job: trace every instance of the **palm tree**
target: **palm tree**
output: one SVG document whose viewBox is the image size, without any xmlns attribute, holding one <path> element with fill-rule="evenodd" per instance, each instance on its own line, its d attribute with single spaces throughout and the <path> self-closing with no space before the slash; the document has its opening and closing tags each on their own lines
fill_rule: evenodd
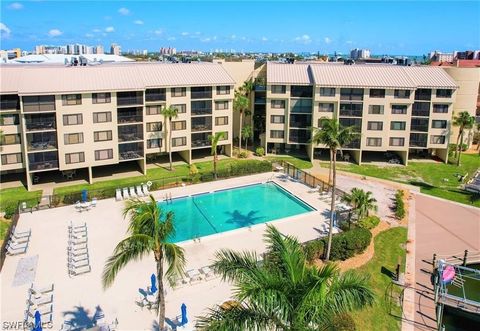
<svg viewBox="0 0 480 331">
<path fill-rule="evenodd" d="M 210 140 L 211 144 L 211 155 L 213 155 L 213 162 L 214 176 L 216 180 L 217 178 L 217 160 L 218 162 L 217 148 L 218 142 L 225 136 L 225 132 L 218 132 L 214 134 L 216 135 L 209 135 L 208 138 Z"/>
<path fill-rule="evenodd" d="M 244 113 L 248 115 L 248 111 L 250 103 L 250 100 L 240 91 L 235 91 L 235 95 L 233 107 L 235 111 L 239 112 L 240 119 L 239 124 L 239 153 L 241 150 L 242 131 L 243 123 L 243 115 Z"/>
<path fill-rule="evenodd" d="M 171 152 L 172 146 L 171 147 L 172 137 L 171 139 L 172 132 L 171 127 L 172 123 L 172 119 L 178 117 L 178 109 L 170 106 L 166 107 L 161 110 L 161 114 L 164 116 L 165 136 L 169 135 L 168 138 L 167 147 L 169 152 L 169 156 L 170 170 L 173 170 L 172 163 L 172 150 Z M 170 128 L 170 132 L 168 134 L 167 127 L 167 120 Z"/>
<path fill-rule="evenodd" d="M 464 134 L 465 130 L 471 129 L 473 126 L 475 122 L 475 118 L 468 113 L 470 112 L 464 111 L 458 114 L 458 115 L 454 117 L 453 125 L 459 127 L 459 132 L 457 138 L 457 148 L 455 152 L 455 156 L 457 159 L 457 166 L 461 165 L 460 164 L 460 158 L 462 150 L 462 147 L 464 139 Z M 457 152 L 458 154 L 458 158 L 457 156 Z"/>
<path fill-rule="evenodd" d="M 282 330 L 286 331 L 307 330 L 327 330 L 332 327 L 332 319 L 341 314 L 363 308 L 374 303 L 374 295 L 365 276 L 352 271 L 341 274 L 335 264 L 328 264 L 319 268 L 308 264 L 302 246 L 295 237 L 281 234 L 275 227 L 268 225 L 265 236 L 265 240 L 268 249 L 265 260 L 258 262 L 256 252 L 237 252 L 227 249 L 217 252 L 212 268 L 222 278 L 234 284 L 234 301 L 228 306 L 217 306 L 209 310 L 207 315 L 198 319 L 197 327 L 201 330 L 223 330 L 227 331 L 244 330 Z"/>
<path fill-rule="evenodd" d="M 252 133 L 252 127 L 250 125 L 246 125 L 242 130 L 242 135 L 245 140 L 245 149 L 248 150 L 248 141 L 251 137 Z"/>
<path fill-rule="evenodd" d="M 330 256 L 331 244 L 333 233 L 333 224 L 335 213 L 335 200 L 336 178 L 336 159 L 337 151 L 341 150 L 341 148 L 351 142 L 357 135 L 353 127 L 342 127 L 339 123 L 336 118 L 329 119 L 327 118 L 320 118 L 320 128 L 313 128 L 312 142 L 320 143 L 326 145 L 330 150 L 330 154 L 332 158 L 332 190 L 329 233 L 327 245 L 326 260 L 328 261 Z"/>
<path fill-rule="evenodd" d="M 165 276 L 169 283 L 173 285 L 176 278 L 183 274 L 185 264 L 184 249 L 173 243 L 168 242 L 167 239 L 175 234 L 174 223 L 174 216 L 173 212 L 163 213 L 163 212 L 152 195 L 150 195 L 149 200 L 145 201 L 138 199 L 128 200 L 123 210 L 123 214 L 124 218 L 129 217 L 129 221 L 128 232 L 130 236 L 118 243 L 112 255 L 108 258 L 103 273 L 102 278 L 103 288 L 109 288 L 113 283 L 120 270 L 126 266 L 129 262 L 134 261 L 153 253 L 156 264 L 156 273 L 158 281 L 157 301 L 160 305 L 157 309 L 160 329 L 163 330 L 165 319 L 165 298 L 163 280 Z M 168 267 L 164 273 L 164 264 L 166 263 Z"/>
<path fill-rule="evenodd" d="M 357 188 L 353 188 L 350 193 L 348 193 L 342 196 L 341 200 L 351 206 L 354 214 L 355 214 L 358 221 L 364 218 L 369 216 L 370 211 L 376 211 L 378 208 L 376 204 L 377 200 L 371 196 L 374 194 L 370 191 L 366 191 Z"/>
</svg>

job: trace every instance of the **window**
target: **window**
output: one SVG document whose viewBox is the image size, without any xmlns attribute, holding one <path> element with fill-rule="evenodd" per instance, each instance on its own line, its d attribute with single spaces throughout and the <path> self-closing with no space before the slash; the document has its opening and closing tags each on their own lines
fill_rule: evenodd
<svg viewBox="0 0 480 331">
<path fill-rule="evenodd" d="M 76 153 L 69 153 L 65 154 L 65 163 L 67 164 L 71 164 L 85 162 L 85 156 L 84 152 L 78 152 Z"/>
<path fill-rule="evenodd" d="M 34 111 L 54 111 L 55 109 L 55 96 L 51 95 L 52 96 L 26 96 L 22 98 L 23 100 L 23 109 L 25 112 Z"/>
<path fill-rule="evenodd" d="M 291 112 L 302 113 L 312 113 L 312 108 L 313 104 L 311 99 L 292 99 L 291 102 Z"/>
<path fill-rule="evenodd" d="M 67 95 L 62 95 L 62 104 L 63 106 L 74 105 L 81 105 L 82 103 L 82 99 L 81 94 L 69 94 Z"/>
<path fill-rule="evenodd" d="M 367 130 L 378 131 L 384 130 L 383 129 L 383 122 L 373 121 L 369 121 L 367 124 Z"/>
<path fill-rule="evenodd" d="M 340 89 L 340 99 L 343 100 L 354 100 L 359 101 L 363 100 L 364 92 L 364 90 L 360 88 L 344 88 Z"/>
<path fill-rule="evenodd" d="M 20 134 L 6 134 L 4 135 L 3 135 L 1 140 L 0 143 L 2 145 L 9 145 L 20 144 L 21 142 Z"/>
<path fill-rule="evenodd" d="M 78 125 L 83 124 L 83 119 L 82 114 L 73 114 L 71 115 L 63 115 L 63 125 Z"/>
<path fill-rule="evenodd" d="M 406 128 L 406 122 L 400 121 L 392 121 L 390 127 L 391 130 L 405 130 Z"/>
<path fill-rule="evenodd" d="M 230 93 L 230 86 L 217 86 L 216 89 L 216 94 L 219 95 L 229 95 Z"/>
<path fill-rule="evenodd" d="M 432 89 L 417 89 L 415 92 L 415 100 L 431 100 Z"/>
<path fill-rule="evenodd" d="M 155 106 L 146 106 L 146 114 L 149 115 L 157 115 L 161 114 L 162 108 L 162 106 L 161 105 L 157 105 Z"/>
<path fill-rule="evenodd" d="M 319 92 L 320 96 L 331 97 L 331 96 L 335 96 L 335 88 L 322 87 Z"/>
<path fill-rule="evenodd" d="M 271 93 L 274 94 L 285 94 L 286 92 L 286 86 L 284 85 L 272 85 L 271 88 Z"/>
<path fill-rule="evenodd" d="M 414 102 L 412 108 L 412 116 L 429 116 L 430 110 L 430 103 L 428 102 Z"/>
<path fill-rule="evenodd" d="M 449 105 L 447 104 L 434 104 L 433 107 L 433 113 L 448 113 L 449 107 Z"/>
<path fill-rule="evenodd" d="M 111 103 L 111 93 L 107 92 L 109 93 L 93 93 L 92 96 L 92 103 L 95 104 Z"/>
<path fill-rule="evenodd" d="M 84 142 L 83 135 L 83 133 L 72 133 L 70 134 L 64 134 L 64 141 L 65 145 L 75 144 L 82 143 Z"/>
<path fill-rule="evenodd" d="M 332 103 L 319 103 L 319 111 L 322 112 L 333 112 L 334 110 L 334 104 Z"/>
<path fill-rule="evenodd" d="M 146 123 L 146 131 L 149 132 L 162 131 L 162 122 L 148 122 L 150 123 Z"/>
<path fill-rule="evenodd" d="M 283 115 L 271 115 L 271 123 L 280 124 L 286 123 L 285 122 L 285 116 Z"/>
<path fill-rule="evenodd" d="M 186 113 L 186 104 L 172 104 L 171 106 L 172 108 L 177 109 L 177 111 L 179 114 L 184 113 Z"/>
<path fill-rule="evenodd" d="M 93 115 L 93 122 L 95 123 L 99 123 L 112 122 L 112 116 L 111 112 L 94 112 Z"/>
<path fill-rule="evenodd" d="M 432 123 L 432 128 L 441 129 L 445 129 L 447 126 L 447 121 L 445 120 L 433 120 Z"/>
<path fill-rule="evenodd" d="M 368 113 L 371 114 L 384 114 L 384 106 L 382 105 L 370 105 L 369 108 Z"/>
<path fill-rule="evenodd" d="M 311 86 L 296 85 L 292 85 L 290 89 L 291 96 L 294 97 L 308 98 L 312 98 L 313 94 L 313 87 Z"/>
<path fill-rule="evenodd" d="M 441 135 L 433 135 L 432 137 L 431 135 L 430 142 L 432 144 L 445 144 L 445 136 Z"/>
<path fill-rule="evenodd" d="M 436 97 L 439 98 L 451 98 L 452 94 L 452 90 L 450 89 L 437 89 L 436 92 Z"/>
<path fill-rule="evenodd" d="M 341 116 L 345 116 L 362 117 L 363 109 L 363 104 L 361 103 L 340 103 L 339 111 L 340 115 Z"/>
<path fill-rule="evenodd" d="M 393 137 L 394 138 L 390 138 L 390 146 L 404 146 L 405 140 L 405 138 Z"/>
<path fill-rule="evenodd" d="M 174 97 L 181 97 L 186 96 L 186 87 L 176 87 L 171 89 L 171 96 Z"/>
<path fill-rule="evenodd" d="M 4 126 L 17 125 L 19 124 L 19 116 L 17 115 L 4 115 L 0 117 L 0 125 Z"/>
<path fill-rule="evenodd" d="M 186 128 L 186 121 L 172 121 L 172 131 L 185 130 Z"/>
<path fill-rule="evenodd" d="M 147 142 L 147 148 L 161 148 L 162 146 L 162 139 L 160 138 L 156 138 L 152 139 L 148 139 Z"/>
<path fill-rule="evenodd" d="M 95 131 L 94 134 L 94 140 L 95 142 L 108 141 L 112 140 L 112 132 L 111 130 L 107 130 L 105 131 Z"/>
<path fill-rule="evenodd" d="M 14 153 L 10 154 L 7 154 L 1 155 L 1 161 L 2 165 L 4 165 L 22 163 L 22 154 L 20 153 Z"/>
<path fill-rule="evenodd" d="M 226 116 L 222 117 L 216 117 L 215 120 L 215 125 L 228 125 L 228 117 Z"/>
<path fill-rule="evenodd" d="M 172 147 L 185 146 L 186 144 L 186 137 L 177 137 L 172 139 Z"/>
<path fill-rule="evenodd" d="M 156 89 L 147 89 L 145 92 L 145 101 L 149 102 L 158 101 L 165 101 L 166 99 L 166 89 L 164 88 L 160 88 Z M 139 94 L 141 95 L 137 95 L 137 103 L 141 104 L 144 100 L 140 99 L 143 95 Z M 134 103 L 129 103 L 132 104 Z"/>
<path fill-rule="evenodd" d="M 271 100 L 271 108 L 276 109 L 284 109 L 285 107 L 285 100 Z"/>
<path fill-rule="evenodd" d="M 216 102 L 215 103 L 215 109 L 218 110 L 224 110 L 228 109 L 229 105 L 229 102 L 227 101 L 218 101 Z"/>
<path fill-rule="evenodd" d="M 385 98 L 385 89 L 370 89 L 370 98 Z"/>
<path fill-rule="evenodd" d="M 113 149 L 106 149 L 102 150 L 96 150 L 95 153 L 95 160 L 103 160 L 112 159 L 113 157 Z"/>
<path fill-rule="evenodd" d="M 403 90 L 395 89 L 394 92 L 394 98 L 407 99 L 411 98 L 410 97 L 410 90 Z"/>
<path fill-rule="evenodd" d="M 392 114 L 407 114 L 407 105 L 392 105 Z"/>
<path fill-rule="evenodd" d="M 380 147 L 382 144 L 382 138 L 367 138 L 366 140 L 366 144 L 367 146 Z"/>
<path fill-rule="evenodd" d="M 271 130 L 270 133 L 270 138 L 272 138 L 283 139 L 284 137 L 284 131 L 282 130 Z"/>
</svg>

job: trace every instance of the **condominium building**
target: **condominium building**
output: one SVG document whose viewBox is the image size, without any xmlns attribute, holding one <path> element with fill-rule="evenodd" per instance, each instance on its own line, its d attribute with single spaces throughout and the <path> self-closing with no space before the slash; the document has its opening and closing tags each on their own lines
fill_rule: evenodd
<svg viewBox="0 0 480 331">
<path fill-rule="evenodd" d="M 233 91 L 235 82 L 220 64 L 205 63 L 187 64 L 141 63 L 124 63 L 81 67 L 4 65 L 0 67 L 1 80 L 0 103 L 1 128 L 3 132 L 1 156 L 1 174 L 13 172 L 25 172 L 29 190 L 38 177 L 57 174 L 78 169 L 88 170 L 88 181 L 92 183 L 93 174 L 99 167 L 134 161 L 145 173 L 147 157 L 165 154 L 170 149 L 190 163 L 196 152 L 210 153 L 210 143 L 208 136 L 217 132 L 226 132 L 219 144 L 219 151 L 231 156 Z M 173 119 L 170 127 L 160 112 L 166 105 L 178 109 L 178 117 Z M 171 135 L 171 141 L 165 136 L 166 128 Z"/>
<path fill-rule="evenodd" d="M 117 55 L 121 55 L 121 46 L 117 44 L 113 43 L 112 45 L 111 43 L 110 54 Z"/>
<path fill-rule="evenodd" d="M 321 118 L 337 118 L 342 125 L 355 127 L 360 134 L 359 138 L 343 148 L 357 163 L 361 163 L 363 158 L 375 152 L 391 152 L 399 155 L 405 165 L 410 154 L 432 154 L 447 161 L 453 106 L 457 87 L 455 82 L 443 69 L 432 67 L 405 67 L 385 65 L 310 64 L 306 63 L 290 64 L 268 63 L 266 70 L 266 133 L 263 140 L 267 153 L 300 149 L 305 150 L 311 158 L 329 154 L 324 147 L 311 144 L 311 127 L 319 127 Z"/>
<path fill-rule="evenodd" d="M 370 58 L 370 50 L 366 49 L 361 49 L 355 48 L 350 51 L 350 57 L 355 60 L 360 59 L 366 59 Z"/>
</svg>

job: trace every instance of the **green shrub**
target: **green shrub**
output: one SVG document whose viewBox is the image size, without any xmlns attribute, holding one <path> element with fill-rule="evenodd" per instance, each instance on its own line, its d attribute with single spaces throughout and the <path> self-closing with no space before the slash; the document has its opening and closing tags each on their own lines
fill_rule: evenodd
<svg viewBox="0 0 480 331">
<path fill-rule="evenodd" d="M 357 223 L 359 227 L 370 230 L 371 229 L 375 228 L 380 222 L 380 218 L 378 216 L 372 215 L 373 216 L 366 217 L 361 220 Z"/>
<path fill-rule="evenodd" d="M 397 191 L 395 195 L 395 216 L 400 220 L 404 218 L 406 213 L 405 208 L 404 202 L 403 200 L 404 196 L 404 192 L 401 190 L 397 190 Z"/>
<path fill-rule="evenodd" d="M 324 242 L 321 240 L 314 240 L 307 242 L 304 246 L 304 250 L 307 261 L 311 263 L 322 256 L 324 252 Z"/>
<path fill-rule="evenodd" d="M 4 212 L 5 213 L 4 215 L 5 219 L 11 219 L 12 217 L 15 213 L 17 209 L 17 202 L 11 202 L 3 206 Z"/>
<path fill-rule="evenodd" d="M 356 325 L 354 319 L 349 314 L 345 313 L 343 313 L 336 315 L 333 319 L 332 324 L 330 328 L 331 331 L 356 331 Z"/>
<path fill-rule="evenodd" d="M 255 151 L 256 155 L 261 157 L 265 155 L 265 151 L 263 147 L 257 147 Z"/>
<path fill-rule="evenodd" d="M 330 256 L 330 260 L 345 260 L 352 257 L 356 254 L 362 253 L 366 249 L 370 243 L 372 236 L 371 232 L 369 230 L 362 228 L 354 228 L 352 230 L 340 233 L 333 236 L 332 241 Z"/>
<path fill-rule="evenodd" d="M 248 152 L 246 151 L 242 151 L 238 153 L 238 158 L 247 158 L 248 156 Z"/>
</svg>

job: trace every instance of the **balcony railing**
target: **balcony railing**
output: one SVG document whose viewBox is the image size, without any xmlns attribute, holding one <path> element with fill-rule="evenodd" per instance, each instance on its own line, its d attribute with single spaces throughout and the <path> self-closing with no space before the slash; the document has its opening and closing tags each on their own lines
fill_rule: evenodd
<svg viewBox="0 0 480 331">
<path fill-rule="evenodd" d="M 211 99 L 212 97 L 212 91 L 208 91 L 202 92 L 192 91 L 191 94 L 191 99 Z"/>
<path fill-rule="evenodd" d="M 30 112 L 46 112 L 55 111 L 55 103 L 34 103 L 32 104 L 24 103 L 23 108 L 23 110 L 25 113 Z"/>
<path fill-rule="evenodd" d="M 207 131 L 213 130 L 212 129 L 212 124 L 210 123 L 206 123 L 204 124 L 192 124 L 191 129 L 192 132 Z"/>
<path fill-rule="evenodd" d="M 427 140 L 410 140 L 409 145 L 411 147 L 427 147 Z"/>
<path fill-rule="evenodd" d="M 418 110 L 413 109 L 412 112 L 412 116 L 416 116 L 427 117 L 429 116 L 429 110 L 420 110 L 416 109 Z"/>
<path fill-rule="evenodd" d="M 351 141 L 348 145 L 347 143 L 345 146 L 342 147 L 344 148 L 359 149 L 360 147 L 360 140 L 356 139 L 358 140 Z"/>
<path fill-rule="evenodd" d="M 428 132 L 428 124 L 426 125 L 411 125 L 411 131 Z"/>
<path fill-rule="evenodd" d="M 210 140 L 206 139 L 198 139 L 196 140 L 192 140 L 191 145 L 193 147 L 204 147 L 211 146 L 211 144 Z"/>
<path fill-rule="evenodd" d="M 340 100 L 358 101 L 363 101 L 363 94 L 361 95 L 342 95 L 340 96 Z"/>
<path fill-rule="evenodd" d="M 119 154 L 119 159 L 122 160 L 127 160 L 143 158 L 144 152 L 143 154 L 143 150 L 131 150 L 133 151 L 129 151 L 121 152 Z"/>
<path fill-rule="evenodd" d="M 148 102 L 157 101 L 165 101 L 166 99 L 166 94 L 164 93 L 154 93 L 148 94 L 148 92 L 145 96 L 145 100 Z"/>
<path fill-rule="evenodd" d="M 340 110 L 340 116 L 353 117 L 362 117 L 362 110 Z"/>
<path fill-rule="evenodd" d="M 20 104 L 18 100 L 1 100 L 0 103 L 0 110 L 16 110 L 20 109 Z"/>
<path fill-rule="evenodd" d="M 29 167 L 31 171 L 42 170 L 47 169 L 51 169 L 58 168 L 58 160 L 48 160 L 50 161 L 31 162 L 29 162 Z"/>
<path fill-rule="evenodd" d="M 119 141 L 122 142 L 132 141 L 143 140 L 143 134 L 139 132 L 135 133 L 119 133 L 118 138 Z"/>
<path fill-rule="evenodd" d="M 195 108 L 197 109 L 192 108 L 191 112 L 192 116 L 205 115 L 212 114 L 212 108 Z"/>
<path fill-rule="evenodd" d="M 26 127 L 27 131 L 46 130 L 55 130 L 56 128 L 56 122 L 54 121 L 45 121 L 43 122 L 26 122 Z"/>
<path fill-rule="evenodd" d="M 27 143 L 27 147 L 28 151 L 36 151 L 52 149 L 56 149 L 57 147 L 56 141 L 52 140 L 48 141 L 37 141 L 29 142 Z"/>
<path fill-rule="evenodd" d="M 142 122 L 143 120 L 143 116 L 141 115 L 119 115 L 117 118 L 118 123 L 131 123 Z"/>
<path fill-rule="evenodd" d="M 128 105 L 136 105 L 143 104 L 143 98 L 135 97 L 117 97 L 117 105 L 121 106 Z"/>
</svg>

